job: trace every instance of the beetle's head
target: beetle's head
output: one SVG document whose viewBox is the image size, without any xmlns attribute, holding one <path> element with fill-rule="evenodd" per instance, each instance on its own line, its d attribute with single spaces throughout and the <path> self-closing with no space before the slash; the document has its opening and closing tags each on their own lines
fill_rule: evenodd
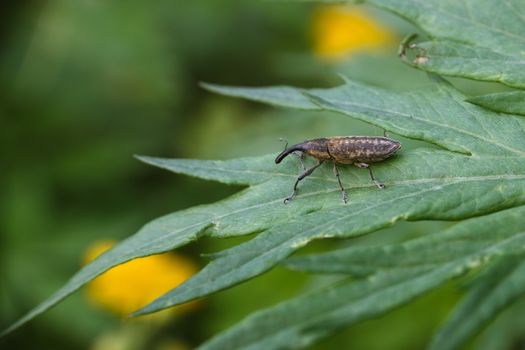
<svg viewBox="0 0 525 350">
<path fill-rule="evenodd" d="M 303 151 L 303 149 L 302 144 L 299 144 L 286 148 L 276 157 L 275 162 L 277 164 L 278 164 L 286 157 L 290 154 L 296 151 Z"/>
</svg>

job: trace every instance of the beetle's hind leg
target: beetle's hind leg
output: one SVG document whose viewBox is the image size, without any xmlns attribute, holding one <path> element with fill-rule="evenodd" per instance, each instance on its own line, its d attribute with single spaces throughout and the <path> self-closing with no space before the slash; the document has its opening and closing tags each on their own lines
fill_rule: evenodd
<svg viewBox="0 0 525 350">
<path fill-rule="evenodd" d="M 320 166 L 323 162 L 321 159 L 318 163 L 310 168 L 306 169 L 297 179 L 294 185 L 293 191 L 291 195 L 284 199 L 284 204 L 288 204 L 295 197 L 297 190 L 298 183 L 303 179 L 311 174 L 316 168 Z"/>
<path fill-rule="evenodd" d="M 346 192 L 343 186 L 341 181 L 339 172 L 335 160 L 333 163 L 333 170 L 334 174 L 337 178 L 342 195 L 343 202 L 346 204 L 348 200 L 348 197 Z"/>
<path fill-rule="evenodd" d="M 369 172 L 371 179 L 377 187 L 381 189 L 385 188 L 385 185 L 381 182 L 375 179 L 375 178 L 373 175 L 372 169 L 371 168 L 369 164 L 363 163 L 354 163 L 357 167 L 362 168 L 367 168 Z"/>
</svg>

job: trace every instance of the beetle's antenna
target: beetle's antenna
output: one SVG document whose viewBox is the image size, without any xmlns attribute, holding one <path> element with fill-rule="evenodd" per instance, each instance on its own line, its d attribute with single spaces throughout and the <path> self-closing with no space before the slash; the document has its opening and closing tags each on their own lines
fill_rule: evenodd
<svg viewBox="0 0 525 350">
<path fill-rule="evenodd" d="M 287 140 L 283 138 L 279 138 L 280 143 L 281 142 L 285 142 L 284 150 L 282 151 L 286 150 L 286 149 L 288 146 L 288 140 Z"/>
</svg>

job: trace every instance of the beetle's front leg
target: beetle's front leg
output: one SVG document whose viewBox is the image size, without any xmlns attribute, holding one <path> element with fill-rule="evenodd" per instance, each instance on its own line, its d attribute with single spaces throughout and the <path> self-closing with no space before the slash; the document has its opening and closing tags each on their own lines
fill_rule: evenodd
<svg viewBox="0 0 525 350">
<path fill-rule="evenodd" d="M 306 171 L 306 167 L 304 162 L 305 156 L 304 152 L 298 151 L 296 151 L 292 153 L 292 154 L 298 157 L 302 167 L 303 171 Z"/>
<path fill-rule="evenodd" d="M 297 191 L 297 186 L 300 181 L 311 174 L 316 168 L 320 166 L 323 162 L 322 160 L 319 160 L 318 163 L 310 168 L 306 169 L 297 179 L 294 185 L 293 191 L 291 195 L 284 199 L 284 204 L 288 204 L 295 196 Z"/>
<path fill-rule="evenodd" d="M 353 164 L 360 168 L 367 168 L 369 172 L 371 179 L 377 187 L 381 189 L 385 188 L 385 186 L 382 182 L 378 181 L 374 178 L 372 170 L 369 164 L 365 163 L 355 163 Z"/>
</svg>

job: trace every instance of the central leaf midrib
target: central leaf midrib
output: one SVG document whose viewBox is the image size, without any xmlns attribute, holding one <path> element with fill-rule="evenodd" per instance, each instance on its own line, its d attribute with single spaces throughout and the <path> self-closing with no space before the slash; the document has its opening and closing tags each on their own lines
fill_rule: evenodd
<svg viewBox="0 0 525 350">
<path fill-rule="evenodd" d="M 444 180 L 442 185 L 452 185 L 457 183 L 475 181 L 512 180 L 525 180 L 525 174 L 521 175 L 513 175 L 504 174 L 500 175 L 494 175 L 470 177 L 448 177 L 432 178 L 412 180 L 404 180 L 388 182 L 387 184 L 406 185 L 410 185 L 426 183 L 441 182 L 438 180 Z M 277 203 L 282 203 L 282 197 L 271 201 L 250 206 L 239 209 L 238 210 L 214 217 L 212 221 L 214 222 L 218 220 L 256 208 Z M 141 247 L 143 248 L 176 235 L 185 230 L 202 225 L 206 222 L 202 221 L 187 226 L 176 231 L 172 231 L 165 235 L 157 238 L 148 242 L 148 245 Z M 297 199 L 325 194 L 333 192 L 339 192 L 340 188 L 335 188 L 333 189 L 311 192 L 298 195 Z M 373 187 L 377 186 L 374 184 L 365 184 L 367 185 L 352 186 L 347 188 L 349 189 Z M 405 197 L 404 195 L 400 197 L 396 197 L 392 200 L 398 200 Z M 424 191 L 436 189 L 439 187 L 433 187 Z M 412 196 L 411 192 L 408 196 Z M 323 180 L 325 178 L 318 178 Z"/>
</svg>

